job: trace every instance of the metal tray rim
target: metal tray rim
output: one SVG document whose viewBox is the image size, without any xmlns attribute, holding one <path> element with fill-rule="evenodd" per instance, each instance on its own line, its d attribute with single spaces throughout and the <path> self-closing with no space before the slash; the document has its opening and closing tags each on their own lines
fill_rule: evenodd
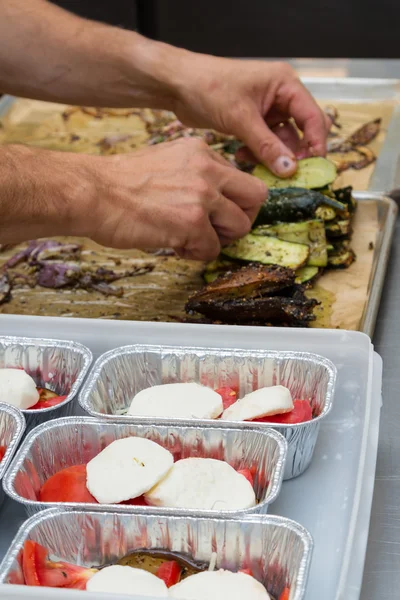
<svg viewBox="0 0 400 600">
<path fill-rule="evenodd" d="M 25 418 L 22 412 L 11 404 L 4 403 L 0 403 L 0 412 L 8 413 L 14 419 L 16 426 L 16 431 L 7 449 L 2 461 L 0 463 L 0 483 L 8 468 L 11 463 L 20 441 L 24 433 L 26 427 Z"/>
<path fill-rule="evenodd" d="M 82 409 L 92 416 L 98 419 L 116 421 L 126 423 L 148 424 L 154 422 L 159 425 L 187 424 L 192 427 L 195 422 L 199 426 L 205 427 L 209 426 L 221 428 L 231 427 L 245 429 L 270 429 L 272 425 L 241 421 L 227 421 L 207 419 L 192 420 L 188 419 L 170 419 L 159 417 L 137 417 L 129 415 L 106 415 L 92 410 L 88 404 L 89 396 L 103 367 L 111 360 L 120 354 L 133 354 L 145 351 L 158 351 L 189 352 L 214 353 L 218 351 L 218 355 L 267 358 L 280 357 L 290 359 L 302 359 L 310 363 L 323 365 L 327 370 L 329 374 L 327 389 L 323 410 L 320 415 L 305 423 L 293 424 L 279 424 L 279 428 L 286 429 L 300 429 L 319 422 L 329 414 L 333 406 L 335 385 L 337 374 L 337 368 L 330 360 L 320 355 L 309 352 L 253 350 L 235 348 L 231 349 L 219 349 L 215 347 L 178 346 L 162 345 L 133 344 L 120 347 L 109 351 L 101 355 L 95 363 L 86 382 L 79 395 L 78 401 Z"/>
<path fill-rule="evenodd" d="M 65 400 L 56 406 L 40 409 L 31 410 L 21 409 L 22 413 L 30 417 L 54 412 L 68 404 L 75 398 L 81 387 L 88 373 L 93 362 L 93 355 L 89 348 L 79 342 L 46 338 L 35 338 L 15 336 L 0 336 L 0 343 L 3 342 L 8 345 L 19 344 L 24 344 L 27 346 L 58 347 L 73 350 L 79 352 L 83 358 L 83 365 L 77 378 L 72 387 L 70 392 Z"/>
<path fill-rule="evenodd" d="M 46 503 L 49 507 L 70 508 L 81 509 L 88 506 L 94 512 L 104 511 L 131 514 L 143 514 L 176 515 L 185 516 L 189 513 L 197 513 L 202 516 L 209 517 L 227 518 L 236 516 L 240 517 L 257 514 L 275 501 L 281 491 L 288 446 L 286 439 L 278 432 L 271 428 L 262 431 L 255 429 L 249 429 L 245 431 L 272 439 L 276 442 L 279 454 L 276 464 L 274 474 L 271 480 L 272 485 L 268 495 L 264 500 L 252 508 L 221 511 L 211 511 L 205 510 L 199 511 L 159 507 L 137 507 L 130 505 L 101 504 L 97 505 L 88 503 Z M 33 443 L 41 434 L 43 430 L 75 423 L 79 425 L 86 423 L 95 426 L 113 425 L 120 427 L 122 423 L 99 420 L 89 417 L 79 417 L 73 416 L 53 420 L 39 425 L 27 435 L 18 453 L 11 463 L 3 479 L 3 490 L 11 499 L 27 507 L 38 509 L 44 504 L 39 501 L 27 499 L 20 496 L 14 490 L 15 475 L 21 466 Z M 215 428 L 223 433 L 230 431 L 242 434 L 244 429 L 231 427 Z M 184 430 L 203 430 L 204 427 L 187 426 L 174 424 L 173 428 Z M 148 427 L 143 424 L 125 423 L 135 427 L 140 430 Z"/>
</svg>

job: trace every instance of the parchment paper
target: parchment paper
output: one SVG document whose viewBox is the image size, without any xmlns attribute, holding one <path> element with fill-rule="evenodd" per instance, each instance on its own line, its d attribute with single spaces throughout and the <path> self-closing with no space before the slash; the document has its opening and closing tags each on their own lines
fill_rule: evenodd
<svg viewBox="0 0 400 600">
<path fill-rule="evenodd" d="M 155 267 L 151 273 L 118 281 L 115 285 L 125 289 L 122 298 L 107 297 L 97 292 L 78 290 L 49 290 L 24 286 L 13 291 L 13 299 L 0 307 L 2 313 L 165 321 L 178 320 L 185 317 L 184 306 L 187 297 L 202 284 L 201 273 L 204 265 L 171 257 L 157 257 L 138 251 L 122 252 L 101 248 L 87 240 L 77 240 L 84 244 L 83 260 L 123 271 L 132 265 L 151 264 Z M 101 143 L 106 136 L 126 136 L 112 148 L 111 152 L 131 152 L 144 143 L 147 135 L 141 120 L 134 114 L 99 119 L 80 113 L 73 114 L 66 120 L 62 118 L 62 112 L 68 107 L 26 100 L 18 100 L 2 123 L 0 131 L 0 143 L 18 142 L 46 148 L 99 154 L 108 152 Z M 378 229 L 377 208 L 375 204 L 360 202 L 355 216 L 352 246 L 358 258 L 349 269 L 326 272 L 308 294 L 322 301 L 322 306 L 316 310 L 317 320 L 312 326 L 352 329 L 358 328 L 365 305 L 372 268 L 374 252 L 370 247 L 370 242 L 375 242 Z M 371 145 L 376 154 L 382 145 L 393 108 L 390 103 L 368 104 L 341 104 L 326 101 L 324 105 L 333 103 L 339 111 L 343 134 L 347 135 L 369 120 L 379 117 L 383 119 L 382 133 Z M 374 165 L 360 171 L 349 170 L 338 177 L 336 186 L 352 185 L 355 190 L 367 190 Z M 17 248 L 0 255 L 0 266 Z M 17 268 L 23 273 L 26 267 Z"/>
</svg>

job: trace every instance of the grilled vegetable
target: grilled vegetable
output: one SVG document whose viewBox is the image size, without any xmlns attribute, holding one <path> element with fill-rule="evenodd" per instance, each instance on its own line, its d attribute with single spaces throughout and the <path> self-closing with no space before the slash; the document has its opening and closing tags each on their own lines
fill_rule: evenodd
<svg viewBox="0 0 400 600">
<path fill-rule="evenodd" d="M 306 266 L 301 268 L 296 271 L 295 283 L 298 284 L 312 283 L 317 277 L 320 273 L 320 269 L 317 267 Z"/>
<path fill-rule="evenodd" d="M 357 205 L 355 200 L 352 194 L 353 188 L 350 186 L 338 189 L 333 192 L 335 199 L 344 204 L 347 205 L 349 213 L 354 213 Z"/>
<path fill-rule="evenodd" d="M 251 233 L 222 249 L 222 253 L 231 258 L 243 260 L 249 262 L 258 262 L 267 265 L 278 265 L 289 268 L 296 269 L 306 264 L 310 253 L 310 249 L 307 245 L 283 241 L 272 237 L 255 235 Z"/>
<path fill-rule="evenodd" d="M 195 293 L 189 300 L 187 304 L 188 310 L 198 311 L 199 306 L 210 301 L 215 301 L 220 298 L 227 299 L 240 297 L 248 299 L 257 296 L 275 293 L 279 291 L 293 286 L 295 281 L 295 271 L 278 266 L 248 265 L 234 272 L 229 272 L 222 276 L 217 280 Z"/>
<path fill-rule="evenodd" d="M 336 220 L 325 224 L 326 234 L 329 239 L 333 239 L 343 237 L 351 237 L 352 229 L 350 220 Z"/>
<path fill-rule="evenodd" d="M 333 182 L 336 177 L 336 169 L 334 164 L 325 158 L 319 157 L 302 159 L 298 161 L 297 171 L 293 177 L 285 179 L 280 178 L 275 175 L 268 169 L 262 165 L 257 165 L 252 174 L 263 180 L 269 188 L 300 187 L 310 189 L 321 188 Z"/>
<path fill-rule="evenodd" d="M 303 221 L 295 223 L 279 223 L 275 225 L 267 225 L 256 228 L 253 232 L 254 235 L 258 235 L 275 236 L 283 241 L 292 242 L 308 245 L 310 249 L 310 253 L 308 258 L 307 265 L 319 267 L 325 267 L 327 264 L 327 245 L 324 224 L 320 221 L 314 219 L 309 221 Z"/>
<path fill-rule="evenodd" d="M 278 222 L 295 222 L 315 218 L 317 208 L 332 209 L 330 218 L 336 218 L 336 211 L 342 212 L 346 210 L 346 206 L 336 200 L 326 196 L 317 191 L 291 187 L 293 188 L 270 189 L 268 198 L 261 207 L 257 218 L 254 225 L 256 227 L 260 225 L 271 224 Z"/>
<path fill-rule="evenodd" d="M 350 248 L 350 244 L 348 240 L 341 241 L 337 241 L 333 243 L 334 249 L 328 253 L 328 266 L 331 268 L 347 268 L 355 261 L 356 257 L 354 251 Z"/>
</svg>

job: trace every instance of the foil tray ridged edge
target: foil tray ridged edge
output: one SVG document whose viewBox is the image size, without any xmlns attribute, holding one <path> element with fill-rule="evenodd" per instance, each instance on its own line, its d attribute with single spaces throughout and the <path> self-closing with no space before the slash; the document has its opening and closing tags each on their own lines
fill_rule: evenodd
<svg viewBox="0 0 400 600">
<path fill-rule="evenodd" d="M 15 430 L 10 441 L 7 446 L 7 450 L 0 464 L 0 483 L 13 458 L 26 427 L 25 418 L 22 412 L 10 404 L 0 403 L 0 413 L 5 413 L 11 417 L 15 425 Z"/>
<path fill-rule="evenodd" d="M 238 535 L 242 535 L 247 525 L 257 525 L 258 531 L 269 526 L 275 526 L 283 532 L 289 531 L 296 535 L 301 542 L 303 549 L 300 560 L 297 566 L 295 579 L 292 583 L 291 600 L 304 600 L 305 596 L 313 549 L 313 538 L 306 528 L 294 521 L 284 517 L 267 515 L 247 517 L 245 520 L 229 519 L 196 518 L 190 517 L 143 515 L 130 515 L 129 519 L 139 518 L 146 522 L 148 526 L 157 519 L 171 529 L 175 523 L 184 524 L 186 531 L 190 531 L 194 524 L 205 524 L 213 527 L 212 538 L 216 537 L 216 530 L 226 532 L 229 527 L 240 526 Z M 73 509 L 65 509 L 51 508 L 30 517 L 20 528 L 12 542 L 8 551 L 0 565 L 0 583 L 4 582 L 25 541 L 34 529 L 42 526 L 46 534 L 51 533 L 53 529 L 47 522 L 53 519 L 62 519 L 74 514 L 89 520 L 97 520 L 109 518 L 124 521 L 129 515 L 120 514 L 103 511 L 85 511 Z M 62 559 L 66 557 L 58 556 Z M 242 566 L 238 564 L 236 568 Z"/>
<path fill-rule="evenodd" d="M 91 409 L 89 400 L 90 395 L 103 368 L 109 361 L 120 355 L 144 352 L 176 352 L 177 354 L 196 353 L 207 355 L 217 354 L 225 357 L 235 356 L 243 358 L 275 358 L 298 359 L 317 365 L 323 365 L 329 374 L 324 406 L 320 415 L 316 417 L 310 422 L 290 425 L 281 424 L 278 429 L 300 429 L 312 424 L 316 424 L 328 415 L 332 407 L 337 373 L 335 365 L 328 359 L 315 353 L 291 351 L 277 351 L 238 349 L 220 349 L 213 347 L 180 346 L 135 344 L 121 347 L 109 351 L 99 357 L 95 363 L 87 380 L 79 396 L 79 403 L 82 409 L 91 416 L 100 419 L 108 419 L 116 422 L 144 424 L 155 423 L 159 425 L 194 425 L 204 427 L 212 426 L 220 428 L 225 427 L 260 429 L 265 429 L 266 425 L 253 422 L 235 421 L 224 421 L 217 419 L 197 420 L 177 419 L 171 420 L 155 417 L 139 417 L 123 415 L 112 415 L 99 413 Z"/>
<path fill-rule="evenodd" d="M 54 339 L 46 338 L 33 338 L 13 336 L 0 336 L 0 345 L 6 345 L 8 346 L 19 345 L 60 348 L 72 351 L 81 355 L 83 359 L 83 364 L 78 376 L 72 387 L 70 392 L 65 400 L 56 406 L 42 409 L 38 409 L 34 411 L 28 410 L 22 410 L 22 412 L 28 420 L 32 420 L 50 413 L 55 413 L 70 403 L 77 395 L 88 373 L 93 361 L 93 355 L 89 348 L 78 342 Z"/>
<path fill-rule="evenodd" d="M 231 518 L 245 517 L 267 512 L 269 505 L 276 500 L 281 490 L 287 454 L 287 443 L 284 437 L 278 432 L 272 429 L 262 431 L 251 429 L 246 430 L 234 428 L 207 428 L 176 425 L 170 426 L 153 425 L 151 428 L 157 431 L 170 429 L 185 432 L 206 431 L 221 432 L 221 437 L 236 434 L 241 436 L 260 435 L 268 439 L 273 439 L 279 453 L 274 463 L 274 473 L 273 478 L 268 480 L 270 488 L 266 497 L 253 508 L 225 511 L 202 511 L 166 508 L 160 507 L 136 507 L 132 505 L 98 505 L 82 503 L 42 503 L 36 500 L 31 500 L 19 495 L 15 490 L 15 480 L 26 459 L 29 455 L 32 446 L 36 440 L 48 430 L 59 428 L 66 430 L 68 425 L 75 428 L 86 424 L 90 427 L 107 428 L 130 428 L 134 431 L 146 431 L 150 427 L 145 425 L 96 420 L 90 417 L 66 417 L 61 419 L 57 419 L 41 424 L 28 434 L 6 473 L 3 482 L 3 489 L 10 498 L 25 506 L 29 515 L 53 506 L 61 509 L 70 508 L 91 510 L 95 512 L 102 511 L 116 512 L 124 514 L 152 514 L 188 517 Z"/>
</svg>

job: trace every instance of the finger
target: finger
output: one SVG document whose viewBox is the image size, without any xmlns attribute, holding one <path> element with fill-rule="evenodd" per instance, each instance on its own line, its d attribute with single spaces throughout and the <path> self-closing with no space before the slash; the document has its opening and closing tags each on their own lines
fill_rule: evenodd
<svg viewBox="0 0 400 600">
<path fill-rule="evenodd" d="M 225 244 L 231 242 L 244 236 L 251 230 L 252 223 L 248 215 L 236 204 L 227 198 L 220 194 L 218 199 L 210 213 L 210 221 L 216 232 L 220 240 Z"/>
<path fill-rule="evenodd" d="M 243 146 L 236 151 L 235 156 L 235 160 L 239 163 L 247 163 L 254 164 L 254 165 L 258 162 L 257 159 L 247 146 Z"/>
<path fill-rule="evenodd" d="M 192 260 L 211 261 L 218 257 L 221 247 L 220 241 L 216 231 L 207 217 L 205 217 L 204 222 L 198 229 L 195 235 L 189 239 L 185 247 L 183 248 L 173 248 L 181 258 Z"/>
<path fill-rule="evenodd" d="M 295 80 L 290 87 L 290 93 L 287 104 L 288 114 L 293 117 L 297 125 L 303 131 L 305 144 L 309 147 L 310 154 L 323 157 L 326 153 L 327 125 L 326 117 L 312 96 L 299 80 Z"/>
<path fill-rule="evenodd" d="M 237 169 L 222 170 L 221 183 L 219 189 L 223 196 L 239 207 L 245 213 L 252 224 L 259 212 L 261 206 L 267 197 L 268 191 L 264 182 L 257 178 L 249 174 L 243 172 Z"/>
<path fill-rule="evenodd" d="M 286 121 L 278 124 L 273 127 L 269 126 L 273 132 L 285 145 L 288 148 L 297 156 L 297 153 L 300 151 L 302 142 L 300 138 L 298 130 L 295 126 L 291 121 Z"/>
<path fill-rule="evenodd" d="M 243 124 L 239 125 L 238 137 L 243 140 L 260 162 L 264 163 L 267 166 L 277 175 L 281 177 L 287 177 L 293 175 L 296 170 L 297 166 L 296 160 L 293 151 L 289 148 L 271 131 L 255 106 Z"/>
</svg>

